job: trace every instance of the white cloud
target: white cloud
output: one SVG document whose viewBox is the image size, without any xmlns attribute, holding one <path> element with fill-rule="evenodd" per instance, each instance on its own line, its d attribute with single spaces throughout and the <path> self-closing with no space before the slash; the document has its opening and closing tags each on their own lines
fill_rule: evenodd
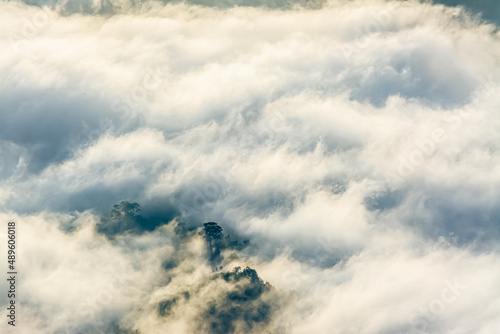
<svg viewBox="0 0 500 334">
<path fill-rule="evenodd" d="M 460 9 L 412 1 L 329 1 L 318 7 L 233 7 L 230 2 L 211 7 L 180 3 L 146 3 L 112 8 L 101 2 L 83 3 L 81 7 L 34 7 L 15 2 L 0 2 L 0 44 L 5 51 L 0 58 L 0 201 L 3 221 L 15 219 L 24 226 L 19 237 L 25 278 L 19 288 L 24 292 L 25 316 L 31 320 L 26 332 L 53 331 L 70 326 L 91 332 L 82 302 L 106 289 L 119 272 L 135 283 L 119 286 L 106 303 L 99 306 L 98 328 L 117 326 L 151 332 L 168 329 L 184 332 L 200 329 L 190 322 L 206 301 L 229 287 L 207 281 L 211 269 L 203 262 L 203 241 L 196 239 L 180 252 L 171 225 L 141 236 L 122 236 L 113 242 L 93 231 L 99 215 L 124 199 L 142 204 L 145 214 L 168 221 L 177 215 L 192 227 L 216 220 L 229 232 L 251 239 L 253 245 L 231 264 L 255 267 L 263 278 L 284 291 L 297 290 L 297 300 L 280 311 L 269 327 L 275 329 L 286 323 L 288 332 L 343 333 L 468 333 L 492 333 L 498 329 L 498 265 L 499 181 L 499 36 L 496 26 L 481 23 Z M 179 307 L 187 313 L 169 324 L 154 311 L 163 298 L 178 294 L 187 279 L 189 288 L 209 294 Z M 468 287 L 451 303 L 442 291 L 456 279 Z M 173 275 L 161 268 L 161 262 L 179 256 L 181 260 Z M 91 269 L 106 266 L 109 272 Z"/>
</svg>

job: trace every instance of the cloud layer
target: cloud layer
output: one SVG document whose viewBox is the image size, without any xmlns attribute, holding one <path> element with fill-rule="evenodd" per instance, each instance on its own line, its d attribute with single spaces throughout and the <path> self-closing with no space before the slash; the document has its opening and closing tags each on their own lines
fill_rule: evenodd
<svg viewBox="0 0 500 334">
<path fill-rule="evenodd" d="M 257 6 L 234 6 L 232 1 L 204 7 L 198 3 L 128 2 L 37 2 L 0 2 L 0 46 L 5 50 L 0 59 L 0 189 L 1 220 L 18 220 L 23 269 L 21 321 L 26 333 L 121 332 L 209 332 L 210 328 L 190 320 L 202 315 L 235 313 L 257 320 L 269 306 L 273 315 L 251 328 L 245 320 L 231 325 L 235 332 L 312 333 L 393 333 L 495 333 L 499 330 L 498 249 L 500 215 L 499 90 L 500 37 L 497 27 L 469 14 L 465 9 L 415 1 L 341 0 L 325 2 L 267 2 Z M 202 223 L 215 220 L 231 235 L 250 240 L 250 247 L 225 253 L 224 272 L 248 265 L 273 286 L 272 291 L 247 304 L 250 311 L 229 311 L 225 297 L 247 286 L 236 279 L 226 281 L 207 264 L 203 238 L 197 234 Z M 123 200 L 141 203 L 143 217 L 152 227 L 137 233 L 136 220 L 112 224 L 114 239 L 99 233 L 106 213 Z M 181 221 L 190 232 L 189 240 L 180 244 L 174 227 Z"/>
</svg>

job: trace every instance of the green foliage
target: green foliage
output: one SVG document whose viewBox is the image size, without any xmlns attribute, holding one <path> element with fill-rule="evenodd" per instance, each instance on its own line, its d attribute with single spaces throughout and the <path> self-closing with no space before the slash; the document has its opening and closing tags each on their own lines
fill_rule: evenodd
<svg viewBox="0 0 500 334">
<path fill-rule="evenodd" d="M 223 237 L 222 231 L 224 230 L 219 225 L 214 222 L 209 222 L 204 224 L 204 228 L 205 236 L 207 243 L 208 250 L 210 255 L 210 260 L 213 264 L 221 261 L 220 252 L 220 245 L 221 245 L 220 241 Z"/>
<path fill-rule="evenodd" d="M 215 334 L 222 333 L 234 333 L 236 328 L 235 326 L 236 322 L 243 322 L 245 325 L 245 330 L 249 331 L 257 325 L 269 322 L 274 309 L 270 299 L 266 294 L 272 292 L 274 288 L 269 283 L 265 283 L 259 277 L 257 273 L 254 269 L 247 267 L 242 271 L 240 267 L 236 267 L 232 272 L 221 273 L 220 276 L 226 283 L 234 285 L 234 288 L 223 297 L 221 302 L 210 301 L 208 309 L 204 312 L 203 317 L 209 325 L 208 331 Z"/>
<path fill-rule="evenodd" d="M 262 280 L 258 277 L 257 271 L 247 266 L 242 272 L 241 267 L 235 267 L 232 272 L 222 273 L 221 275 L 223 279 L 227 282 L 232 281 L 239 281 L 243 278 L 247 278 L 251 280 L 251 282 L 255 283 L 256 282 L 263 284 L 264 284 Z"/>
<path fill-rule="evenodd" d="M 228 249 L 241 250 L 249 245 L 249 241 L 245 240 L 242 242 L 236 240 L 232 241 L 229 235 L 225 236 L 222 234 L 223 229 L 217 223 L 213 222 L 209 222 L 204 224 L 204 234 L 207 242 L 207 246 L 210 256 L 210 260 L 214 266 L 215 265 L 222 260 L 221 255 L 221 251 Z"/>
<path fill-rule="evenodd" d="M 131 203 L 123 200 L 120 204 L 114 205 L 112 209 L 106 217 L 103 217 L 96 227 L 98 232 L 104 234 L 109 237 L 113 237 L 119 234 L 126 233 L 126 232 L 134 234 L 141 234 L 147 231 L 151 231 L 163 223 L 157 220 L 147 219 L 140 215 L 141 209 L 139 203 Z"/>
<path fill-rule="evenodd" d="M 213 275 L 211 280 L 207 280 L 200 286 L 196 287 L 194 291 L 184 291 L 159 303 L 158 308 L 158 314 L 162 317 L 176 316 L 174 311 L 178 307 L 189 307 L 189 303 L 195 298 L 193 305 L 197 305 L 196 299 L 199 295 L 199 289 L 203 289 L 203 284 L 212 284 L 225 285 L 214 291 L 221 291 L 208 300 L 203 297 L 206 302 L 206 307 L 200 310 L 196 317 L 200 332 L 211 334 L 222 334 L 254 332 L 262 325 L 269 323 L 279 304 L 277 300 L 281 297 L 271 285 L 260 278 L 255 270 L 249 267 L 243 269 L 236 267 L 230 272 L 226 272 Z"/>
<path fill-rule="evenodd" d="M 221 227 L 214 222 L 209 222 L 204 224 L 204 229 L 207 240 L 215 240 L 222 239 L 223 237 L 222 231 L 223 231 L 222 227 Z"/>
</svg>

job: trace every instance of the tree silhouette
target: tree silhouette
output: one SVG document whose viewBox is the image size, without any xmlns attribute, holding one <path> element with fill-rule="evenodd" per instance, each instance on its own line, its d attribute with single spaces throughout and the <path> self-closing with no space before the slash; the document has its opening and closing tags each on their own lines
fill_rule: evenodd
<svg viewBox="0 0 500 334">
<path fill-rule="evenodd" d="M 113 237 L 119 234 L 126 233 L 140 234 L 146 231 L 153 231 L 159 224 L 147 219 L 140 215 L 141 209 L 139 203 L 131 203 L 127 201 L 122 201 L 120 204 L 114 205 L 112 209 L 107 216 L 103 217 L 96 227 L 98 232 L 106 235 L 109 237 Z"/>
<path fill-rule="evenodd" d="M 223 231 L 222 227 L 221 227 L 214 222 L 209 222 L 204 224 L 205 237 L 207 242 L 207 246 L 210 254 L 210 261 L 214 261 L 218 259 L 220 254 L 219 242 L 223 237 L 222 231 Z"/>
</svg>

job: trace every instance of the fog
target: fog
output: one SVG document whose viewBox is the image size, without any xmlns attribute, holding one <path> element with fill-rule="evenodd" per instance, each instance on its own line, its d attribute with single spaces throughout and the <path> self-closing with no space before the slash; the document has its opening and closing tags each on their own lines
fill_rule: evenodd
<svg viewBox="0 0 500 334">
<path fill-rule="evenodd" d="M 500 329 L 499 252 L 500 197 L 499 36 L 496 20 L 486 1 L 471 4 L 442 1 L 448 5 L 416 1 L 260 1 L 250 6 L 241 1 L 23 1 L 0 1 L 0 169 L 0 220 L 19 223 L 19 326 L 24 333 L 333 333 L 415 333 L 496 333 Z M 203 224 L 207 222 L 217 222 L 227 237 L 217 266 L 208 258 Z"/>
</svg>

